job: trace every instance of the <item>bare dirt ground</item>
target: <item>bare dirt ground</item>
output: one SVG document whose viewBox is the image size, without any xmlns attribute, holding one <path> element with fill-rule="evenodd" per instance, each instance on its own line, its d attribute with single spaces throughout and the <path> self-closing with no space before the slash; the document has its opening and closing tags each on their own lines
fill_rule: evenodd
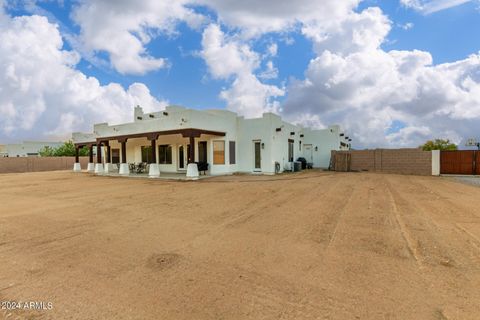
<svg viewBox="0 0 480 320">
<path fill-rule="evenodd" d="M 67 172 L 56 172 L 0 175 L 0 301 L 40 301 L 52 303 L 52 310 L 0 310 L 0 316 L 9 319 L 480 319 L 480 188 L 441 178 L 358 173 L 333 174 L 312 171 L 308 173 L 271 177 L 234 176 L 188 182 L 97 177 Z"/>
</svg>

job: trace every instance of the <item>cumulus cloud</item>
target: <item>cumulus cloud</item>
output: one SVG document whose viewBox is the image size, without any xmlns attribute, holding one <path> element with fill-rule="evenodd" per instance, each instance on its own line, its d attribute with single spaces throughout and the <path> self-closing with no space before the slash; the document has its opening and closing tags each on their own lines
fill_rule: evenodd
<svg viewBox="0 0 480 320">
<path fill-rule="evenodd" d="M 36 138 L 41 139 L 52 137 L 66 139 L 72 131 L 83 130 L 90 131 L 93 123 L 106 121 L 116 123 L 131 121 L 132 105 L 140 104 L 149 109 L 161 108 L 166 104 L 151 96 L 147 87 L 141 83 L 133 84 L 126 90 L 118 84 L 101 85 L 96 78 L 87 76 L 75 69 L 80 57 L 76 52 L 63 49 L 63 41 L 56 25 L 49 23 L 45 17 L 37 16 L 24 16 L 11 18 L 3 14 L 0 31 L 0 113 L 0 137 L 5 141 Z"/>
<path fill-rule="evenodd" d="M 219 97 L 227 102 L 227 108 L 240 114 L 247 117 L 256 117 L 260 116 L 265 112 L 278 112 L 279 104 L 274 98 L 284 95 L 284 90 L 273 85 L 268 85 L 260 82 L 254 72 L 259 68 L 261 59 L 258 53 L 254 52 L 246 43 L 227 37 L 221 29 L 219 25 L 212 24 L 204 30 L 202 40 L 202 50 L 200 54 L 205 61 L 209 69 L 210 74 L 215 78 L 226 79 L 235 78 L 230 88 L 222 90 Z M 271 63 L 270 68 L 270 73 L 275 72 Z"/>
<path fill-rule="evenodd" d="M 473 55 L 464 60 L 449 64 L 433 65 L 431 56 L 428 52 L 418 51 L 384 51 L 380 46 L 384 39 L 380 36 L 374 42 L 377 46 L 372 46 L 370 41 L 356 41 L 358 36 L 351 29 L 338 33 L 332 33 L 329 46 L 323 48 L 325 39 L 312 36 L 313 41 L 318 41 L 319 55 L 311 61 L 305 73 L 305 79 L 293 81 L 288 88 L 288 97 L 283 109 L 286 116 L 300 123 L 305 122 L 305 115 L 318 116 L 326 123 L 340 122 L 351 132 L 359 146 L 412 146 L 420 144 L 427 138 L 447 136 L 456 142 L 460 142 L 461 138 L 480 131 L 471 120 L 480 118 L 480 55 Z M 368 14 L 360 13 L 353 19 L 347 19 L 349 28 L 360 31 L 367 25 L 377 26 L 378 34 L 385 37 L 390 23 L 380 13 L 369 10 Z M 392 125 L 396 120 L 405 123 L 404 127 L 394 132 L 389 132 Z M 334 45 L 336 41 L 352 43 L 355 48 Z M 365 22 L 365 17 L 378 21 Z M 373 38 L 367 34 L 364 39 Z M 355 23 L 361 23 L 360 29 Z"/>
<path fill-rule="evenodd" d="M 339 19 L 343 19 L 345 15 L 353 10 L 361 0 L 299 0 L 295 1 L 287 0 L 266 0 L 262 1 L 250 0 L 241 1 L 233 0 L 196 0 L 196 3 L 206 5 L 215 10 L 218 14 L 221 22 L 227 25 L 240 29 L 243 36 L 247 37 L 255 37 L 270 32 L 283 32 L 294 29 L 297 24 L 308 23 L 312 21 L 324 21 L 324 23 L 329 23 Z"/>
<path fill-rule="evenodd" d="M 412 8 L 425 14 L 429 14 L 444 10 L 464 4 L 469 2 L 476 1 L 474 0 L 400 0 L 401 3 L 406 7 Z"/>
<path fill-rule="evenodd" d="M 75 7 L 72 15 L 74 20 L 80 26 L 80 34 L 78 42 L 83 46 L 83 50 L 93 52 L 104 52 L 108 54 L 111 65 L 119 72 L 125 74 L 144 74 L 150 71 L 166 67 L 168 63 L 166 58 L 152 56 L 146 49 L 147 44 L 160 33 L 171 35 L 175 33 L 175 27 L 178 21 L 184 21 L 193 27 L 198 27 L 203 21 L 203 16 L 196 13 L 192 10 L 185 7 L 185 1 L 181 0 L 171 1 L 144 0 L 140 1 L 83 0 Z"/>
</svg>

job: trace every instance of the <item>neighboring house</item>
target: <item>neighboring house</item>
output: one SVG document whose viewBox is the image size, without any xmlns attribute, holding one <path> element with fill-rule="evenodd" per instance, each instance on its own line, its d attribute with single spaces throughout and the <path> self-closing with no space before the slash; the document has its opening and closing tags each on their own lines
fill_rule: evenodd
<svg viewBox="0 0 480 320">
<path fill-rule="evenodd" d="M 47 146 L 52 148 L 56 148 L 64 144 L 63 142 L 51 142 L 29 141 L 24 141 L 19 144 L 10 144 L 4 145 L 3 152 L 0 148 L 0 155 L 7 157 L 35 157 L 39 156 L 39 151 Z"/>
<path fill-rule="evenodd" d="M 0 157 L 5 157 L 7 156 L 6 147 L 5 145 L 0 145 Z"/>
<path fill-rule="evenodd" d="M 185 172 L 189 162 L 201 162 L 209 164 L 209 175 L 229 174 L 238 172 L 274 174 L 291 168 L 291 163 L 299 157 L 304 157 L 317 168 L 329 168 L 331 150 L 349 150 L 351 140 L 342 133 L 339 126 L 332 126 L 327 129 L 319 130 L 308 129 L 282 121 L 280 116 L 267 112 L 260 118 L 248 119 L 226 110 L 196 110 L 175 106 L 169 106 L 162 112 L 144 113 L 141 107 L 137 106 L 134 111 L 134 122 L 110 126 L 106 123 L 94 124 L 93 133 L 73 133 L 72 138 L 77 147 L 89 146 L 92 151 L 95 146 L 99 152 L 97 158 L 98 164 L 104 162 L 109 164 L 104 168 L 99 165 L 94 168 L 96 172 L 108 171 L 115 169 L 109 163 L 122 163 L 119 173 L 128 174 L 128 163 L 146 162 L 156 164 L 149 169 L 161 172 Z M 93 156 L 91 156 L 88 170 L 94 170 Z"/>
</svg>

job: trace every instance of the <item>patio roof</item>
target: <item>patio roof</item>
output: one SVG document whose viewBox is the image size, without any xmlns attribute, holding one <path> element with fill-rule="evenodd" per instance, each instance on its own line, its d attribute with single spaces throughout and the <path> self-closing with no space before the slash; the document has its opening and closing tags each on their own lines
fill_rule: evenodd
<svg viewBox="0 0 480 320">
<path fill-rule="evenodd" d="M 105 143 L 111 140 L 116 140 L 122 142 L 132 138 L 140 138 L 144 137 L 150 140 L 156 140 L 159 136 L 163 135 L 167 135 L 180 134 L 184 137 L 200 137 L 202 134 L 218 136 L 226 136 L 225 132 L 223 132 L 208 130 L 192 128 L 186 128 L 184 129 L 179 129 L 169 130 L 150 132 L 138 133 L 123 135 L 104 137 L 97 137 L 95 142 L 89 142 L 75 143 L 76 147 L 90 146 L 95 145 L 101 143 Z"/>
</svg>

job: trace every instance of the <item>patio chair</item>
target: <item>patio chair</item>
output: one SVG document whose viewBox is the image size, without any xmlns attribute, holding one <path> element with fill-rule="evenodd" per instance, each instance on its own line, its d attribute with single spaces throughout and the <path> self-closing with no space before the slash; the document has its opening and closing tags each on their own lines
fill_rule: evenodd
<svg viewBox="0 0 480 320">
<path fill-rule="evenodd" d="M 136 168 L 136 173 L 144 173 L 146 169 L 147 164 L 144 162 L 142 162 L 138 164 Z"/>
<path fill-rule="evenodd" d="M 209 168 L 209 164 L 206 162 L 196 162 L 198 169 L 199 173 L 203 172 L 204 175 L 206 175 L 206 170 L 207 172 Z"/>
</svg>

